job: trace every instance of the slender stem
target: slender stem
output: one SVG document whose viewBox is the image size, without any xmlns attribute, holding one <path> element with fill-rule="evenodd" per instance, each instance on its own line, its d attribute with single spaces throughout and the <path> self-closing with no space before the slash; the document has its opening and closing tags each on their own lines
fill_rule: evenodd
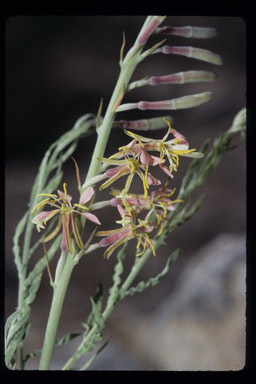
<svg viewBox="0 0 256 384">
<path fill-rule="evenodd" d="M 54 292 L 51 307 L 46 330 L 39 370 L 48 370 L 49 368 L 51 358 L 54 345 L 56 338 L 56 334 L 66 292 L 71 275 L 73 268 L 75 264 L 73 260 L 73 255 L 68 253 L 66 257 L 65 263 L 57 281 L 53 284 L 54 288 Z"/>
<path fill-rule="evenodd" d="M 98 158 L 103 156 L 105 151 L 108 140 L 116 114 L 116 110 L 121 101 L 133 73 L 139 61 L 140 52 L 142 48 L 138 49 L 135 41 L 134 45 L 120 64 L 121 70 L 114 90 L 101 125 L 97 131 L 98 135 L 92 158 L 85 182 L 85 183 L 100 173 L 100 163 Z M 61 277 L 54 287 L 54 291 L 51 308 L 46 331 L 40 366 L 39 370 L 47 370 L 49 367 L 59 321 L 64 299 L 74 264 L 72 257 L 72 255 L 68 254 L 63 270 L 60 276 Z M 69 369 L 77 358 L 76 359 L 74 354 L 63 369 Z M 104 320 L 108 317 L 113 308 L 107 306 L 103 314 Z M 97 329 L 97 325 L 95 325 L 89 333 L 83 343 L 93 335 Z M 152 17 L 150 15 L 146 20 L 142 28 L 140 34 L 145 29 Z"/>
</svg>

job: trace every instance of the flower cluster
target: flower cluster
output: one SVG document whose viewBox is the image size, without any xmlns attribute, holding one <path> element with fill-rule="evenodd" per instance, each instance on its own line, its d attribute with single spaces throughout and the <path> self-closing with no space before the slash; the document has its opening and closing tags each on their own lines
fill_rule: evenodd
<svg viewBox="0 0 256 384">
<path fill-rule="evenodd" d="M 175 204 L 183 201 L 179 199 L 173 200 L 169 198 L 174 194 L 175 190 L 167 188 L 170 180 L 175 176 L 172 174 L 178 170 L 180 156 L 186 156 L 195 158 L 199 158 L 204 155 L 194 149 L 189 149 L 189 145 L 185 137 L 180 133 L 172 128 L 168 120 L 164 119 L 168 126 L 168 130 L 162 139 L 158 140 L 143 137 L 130 131 L 124 130 L 127 135 L 133 139 L 129 144 L 119 148 L 118 152 L 108 158 L 100 158 L 99 160 L 106 165 L 115 165 L 115 167 L 108 169 L 105 173 L 107 180 L 98 188 L 102 190 L 113 184 L 117 180 L 126 175 L 125 187 L 121 190 L 114 190 L 110 193 L 115 196 L 111 200 L 111 205 L 116 206 L 123 220 L 117 221 L 122 227 L 117 229 L 95 232 L 99 236 L 105 236 L 105 239 L 100 241 L 100 246 L 108 246 L 104 256 L 109 257 L 118 246 L 127 241 L 136 238 L 138 242 L 136 247 L 137 251 L 136 255 L 141 256 L 149 246 L 155 256 L 154 240 L 148 236 L 153 235 L 155 228 L 160 228 L 157 234 L 158 237 L 163 231 L 163 224 L 166 219 L 167 213 L 175 209 Z M 149 167 L 159 166 L 168 178 L 164 187 L 148 192 L 150 186 L 158 186 L 162 183 L 149 172 Z M 144 194 L 135 194 L 130 192 L 131 185 L 135 174 L 139 176 L 142 182 Z M 139 216 L 146 211 L 147 213 L 143 220 Z M 170 134 L 174 135 L 172 139 L 167 140 Z M 152 152 L 157 152 L 158 156 L 152 155 Z M 168 160 L 169 166 L 165 165 Z"/>
<path fill-rule="evenodd" d="M 83 216 L 93 222 L 99 225 L 101 224 L 97 217 L 93 214 L 89 212 L 80 212 L 79 208 L 86 211 L 90 209 L 84 205 L 92 199 L 95 190 L 91 187 L 88 187 L 81 195 L 79 204 L 71 204 L 72 196 L 67 194 L 67 185 L 65 182 L 63 185 L 64 192 L 57 190 L 58 195 L 46 193 L 39 193 L 36 197 L 46 196 L 46 199 L 40 202 L 33 208 L 32 213 L 46 205 L 48 205 L 55 208 L 55 209 L 48 211 L 42 211 L 33 218 L 32 221 L 36 226 L 38 231 L 45 228 L 47 222 L 56 215 L 59 215 L 57 226 L 48 236 L 44 238 L 43 243 L 47 242 L 54 238 L 59 232 L 62 227 L 62 236 L 61 249 L 63 252 L 68 251 L 72 253 L 73 249 L 71 243 L 71 235 L 73 234 L 76 242 L 79 248 L 84 250 L 85 248 L 79 233 L 74 215 L 78 214 Z"/>
</svg>

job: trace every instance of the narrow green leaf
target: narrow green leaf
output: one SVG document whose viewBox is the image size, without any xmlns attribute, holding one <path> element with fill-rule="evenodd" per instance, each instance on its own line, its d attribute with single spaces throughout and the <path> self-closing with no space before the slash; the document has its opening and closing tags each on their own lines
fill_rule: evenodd
<svg viewBox="0 0 256 384">
<path fill-rule="evenodd" d="M 104 326 L 104 319 L 101 312 L 100 311 L 98 306 L 91 297 L 92 309 L 95 319 L 95 321 L 100 329 L 102 329 Z"/>
<path fill-rule="evenodd" d="M 85 370 L 89 370 L 88 369 L 92 364 L 101 351 L 106 347 L 109 342 L 109 340 L 107 340 L 95 353 L 81 369 L 81 371 Z"/>
<path fill-rule="evenodd" d="M 33 302 L 35 298 L 41 282 L 42 274 L 42 273 L 38 275 L 34 278 L 34 279 L 32 283 L 29 288 L 27 297 L 25 298 L 25 302 L 28 306 Z"/>
<path fill-rule="evenodd" d="M 64 344 L 66 344 L 75 338 L 81 335 L 80 333 L 70 333 L 65 335 L 60 339 L 55 342 L 55 346 L 60 346 Z"/>
<path fill-rule="evenodd" d="M 179 249 L 175 250 L 168 259 L 164 268 L 157 276 L 151 278 L 146 282 L 142 281 L 138 283 L 135 287 L 132 287 L 121 294 L 121 299 L 129 295 L 132 295 L 139 292 L 143 292 L 146 288 L 157 285 L 161 279 L 163 277 L 168 273 L 169 269 L 170 263 L 175 261 L 177 258 L 179 253 Z"/>
</svg>

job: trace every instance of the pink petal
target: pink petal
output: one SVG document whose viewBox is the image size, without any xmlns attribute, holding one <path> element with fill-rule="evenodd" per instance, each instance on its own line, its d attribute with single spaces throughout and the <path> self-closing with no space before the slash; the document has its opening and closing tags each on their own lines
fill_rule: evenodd
<svg viewBox="0 0 256 384">
<path fill-rule="evenodd" d="M 147 151 L 143 150 L 141 151 L 140 160 L 143 165 L 147 165 L 154 166 L 160 163 L 160 158 L 155 156 L 150 155 Z"/>
<path fill-rule="evenodd" d="M 91 186 L 87 188 L 86 188 L 84 192 L 81 195 L 79 204 L 83 205 L 84 204 L 86 203 L 91 199 L 95 192 L 94 190 Z"/>
<path fill-rule="evenodd" d="M 109 179 L 110 178 L 114 176 L 119 172 L 125 167 L 127 166 L 123 165 L 120 165 L 122 166 L 118 166 L 114 168 L 109 169 L 106 171 L 106 175 Z"/>
<path fill-rule="evenodd" d="M 133 139 L 130 143 L 125 146 L 126 147 L 131 148 L 136 144 L 137 140 L 135 139 Z"/>
<path fill-rule="evenodd" d="M 122 217 L 125 216 L 125 212 L 122 206 L 120 205 L 117 206 L 120 216 Z"/>
<path fill-rule="evenodd" d="M 160 185 L 161 183 L 161 181 L 152 176 L 149 172 L 148 175 L 147 179 L 148 185 Z"/>
<path fill-rule="evenodd" d="M 174 129 L 173 128 L 171 132 L 175 138 L 176 139 L 182 139 L 179 143 L 179 144 L 183 144 L 188 145 L 188 143 L 184 135 L 183 135 L 176 130 Z"/>
<path fill-rule="evenodd" d="M 101 240 L 100 243 L 101 246 L 108 246 L 110 244 L 114 243 L 123 238 L 129 233 L 129 229 L 125 229 L 124 227 L 123 231 L 120 232 L 109 236 Z"/>
<path fill-rule="evenodd" d="M 65 197 L 65 193 L 59 190 L 57 190 L 59 197 L 66 199 L 66 201 L 71 202 L 72 198 L 73 197 L 67 194 Z"/>
<path fill-rule="evenodd" d="M 43 221 L 45 219 L 51 214 L 56 211 L 58 210 L 52 210 L 50 211 L 41 211 L 38 215 L 34 216 L 36 217 L 41 221 Z"/>
<path fill-rule="evenodd" d="M 165 208 L 170 211 L 176 210 L 174 209 L 176 208 L 174 204 L 170 204 L 172 205 L 165 205 Z"/>
<path fill-rule="evenodd" d="M 164 173 L 165 172 L 169 177 L 173 178 L 174 176 L 173 175 L 167 167 L 165 166 L 160 165 L 160 167 Z"/>
<path fill-rule="evenodd" d="M 101 223 L 95 215 L 91 213 L 82 213 L 78 212 L 89 220 L 97 224 L 101 225 Z"/>
</svg>

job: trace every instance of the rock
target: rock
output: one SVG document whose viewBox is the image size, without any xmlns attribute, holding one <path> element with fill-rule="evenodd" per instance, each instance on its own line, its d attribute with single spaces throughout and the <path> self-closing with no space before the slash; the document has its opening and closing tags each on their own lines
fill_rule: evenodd
<svg viewBox="0 0 256 384">
<path fill-rule="evenodd" d="M 180 276 L 173 292 L 163 301 L 152 315 L 132 315 L 127 328 L 127 322 L 119 321 L 116 325 L 118 330 L 119 342 L 121 341 L 124 348 L 147 370 L 173 370 L 184 371 L 217 370 L 222 371 L 243 369 L 245 362 L 245 316 L 246 290 L 245 286 L 246 264 L 245 236 L 224 234 L 218 237 L 199 251 L 186 266 Z"/>
</svg>

